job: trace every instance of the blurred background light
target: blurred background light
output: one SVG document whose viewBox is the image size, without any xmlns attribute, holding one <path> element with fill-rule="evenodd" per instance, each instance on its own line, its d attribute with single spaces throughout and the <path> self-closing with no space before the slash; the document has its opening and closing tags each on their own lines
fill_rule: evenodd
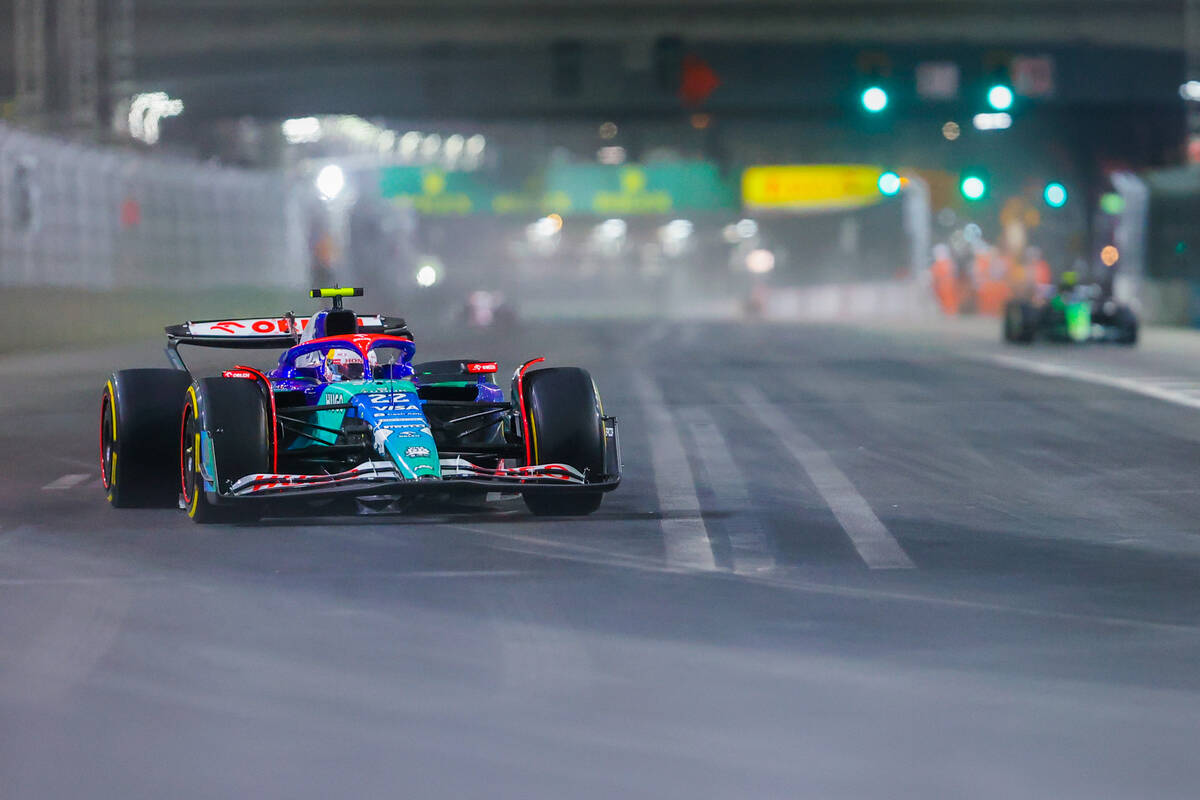
<svg viewBox="0 0 1200 800">
<path fill-rule="evenodd" d="M 443 148 L 443 160 L 448 168 L 452 168 L 456 166 L 464 151 L 465 145 L 465 141 L 463 136 L 459 134 L 453 134 L 446 139 Z"/>
<path fill-rule="evenodd" d="M 1200 80 L 1189 80 L 1180 86 L 1179 93 L 1183 99 L 1191 101 L 1200 101 Z"/>
<path fill-rule="evenodd" d="M 345 176 L 343 171 L 338 165 L 330 164 L 321 168 L 316 177 L 315 184 L 322 197 L 326 200 L 333 200 L 341 194 L 345 186 Z"/>
<path fill-rule="evenodd" d="M 947 121 L 942 127 L 941 131 L 944 138 L 949 141 L 953 141 L 959 138 L 961 131 L 960 127 L 957 122 L 951 121 Z"/>
<path fill-rule="evenodd" d="M 861 97 L 861 103 L 864 109 L 871 113 L 878 113 L 885 109 L 888 104 L 889 100 L 887 92 L 881 87 L 877 86 L 871 86 L 863 91 Z"/>
<path fill-rule="evenodd" d="M 1008 86 L 1004 84 L 996 84 L 991 87 L 987 94 L 987 99 L 990 106 L 997 111 L 1006 111 L 1012 107 L 1014 99 L 1014 95 L 1012 89 Z"/>
<path fill-rule="evenodd" d="M 1118 248 L 1112 245 L 1108 245 L 1103 248 L 1100 253 L 1100 258 L 1103 264 L 1108 267 L 1114 266 L 1118 261 L 1120 256 Z"/>
<path fill-rule="evenodd" d="M 407 161 L 414 159 L 419 149 L 421 143 L 422 137 L 421 133 L 417 131 L 408 131 L 400 137 L 399 146 L 399 151 L 402 158 Z"/>
<path fill-rule="evenodd" d="M 526 228 L 528 235 L 531 240 L 542 239 L 549 239 L 555 236 L 563 228 L 563 220 L 561 216 L 555 213 L 540 218 Z"/>
<path fill-rule="evenodd" d="M 979 200 L 986 194 L 987 188 L 986 184 L 981 177 L 970 175 L 963 178 L 960 185 L 961 192 L 964 197 L 969 200 Z"/>
<path fill-rule="evenodd" d="M 322 135 L 320 120 L 315 117 L 305 117 L 285 120 L 281 125 L 282 134 L 287 142 L 293 144 L 313 143 L 319 141 Z"/>
<path fill-rule="evenodd" d="M 665 225 L 663 230 L 667 239 L 686 239 L 691 235 L 694 229 L 694 225 L 691 221 L 683 219 L 676 219 Z"/>
<path fill-rule="evenodd" d="M 1115 216 L 1121 214 L 1125 209 L 1126 204 L 1122 195 L 1114 192 L 1109 192 L 1102 195 L 1099 202 L 1100 209 L 1106 214 Z"/>
<path fill-rule="evenodd" d="M 775 266 L 775 256 L 773 252 L 764 248 L 758 248 L 749 252 L 746 257 L 746 267 L 749 272 L 756 274 L 764 274 L 773 270 Z"/>
<path fill-rule="evenodd" d="M 433 286 L 439 280 L 439 273 L 437 267 L 432 263 L 425 263 L 418 267 L 416 274 L 416 280 L 419 286 L 427 288 Z"/>
<path fill-rule="evenodd" d="M 611 165 L 618 165 L 626 162 L 627 154 L 625 148 L 620 146 L 607 146 L 599 148 L 597 152 L 597 161 L 602 164 Z"/>
<path fill-rule="evenodd" d="M 694 230 L 694 225 L 690 220 L 682 219 L 674 219 L 659 229 L 659 237 L 663 253 L 670 257 L 677 257 L 683 254 L 689 247 L 689 241 Z"/>
<path fill-rule="evenodd" d="M 879 177 L 877 183 L 880 193 L 886 196 L 893 196 L 899 193 L 902 186 L 902 181 L 900 177 L 897 173 L 890 171 L 885 171 Z"/>
<path fill-rule="evenodd" d="M 753 237 L 758 233 L 758 225 L 755 220 L 746 218 L 741 220 L 734 226 L 736 234 L 739 238 L 746 239 Z"/>
<path fill-rule="evenodd" d="M 1065 205 L 1068 199 L 1068 194 L 1067 190 L 1063 184 L 1056 182 L 1051 182 L 1045 186 L 1043 194 L 1046 204 L 1053 208 L 1060 208 Z"/>
<path fill-rule="evenodd" d="M 615 122 L 608 121 L 600 124 L 598 131 L 600 138 L 605 139 L 612 139 L 618 134 L 618 127 Z"/>
<path fill-rule="evenodd" d="M 1010 128 L 1012 124 L 1012 117 L 1007 113 L 999 112 L 997 113 L 980 113 L 975 115 L 972 121 L 975 128 L 981 131 L 1002 130 Z"/>
<path fill-rule="evenodd" d="M 423 159 L 427 161 L 432 161 L 438 154 L 441 148 L 442 140 L 440 134 L 432 133 L 422 138 L 420 149 L 420 153 Z"/>
<path fill-rule="evenodd" d="M 606 220 L 597 226 L 598 232 L 604 239 L 615 240 L 620 239 L 625 236 L 627 229 L 627 225 L 624 220 L 615 218 Z"/>
</svg>

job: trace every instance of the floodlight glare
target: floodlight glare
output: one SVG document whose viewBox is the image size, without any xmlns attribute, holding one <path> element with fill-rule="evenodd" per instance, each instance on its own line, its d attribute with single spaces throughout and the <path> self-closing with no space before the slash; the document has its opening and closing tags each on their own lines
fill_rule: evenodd
<svg viewBox="0 0 1200 800">
<path fill-rule="evenodd" d="M 345 186 L 345 176 L 343 171 L 338 165 L 330 164 L 321 168 L 316 177 L 315 184 L 322 197 L 327 200 L 333 200 L 342 192 Z"/>
</svg>

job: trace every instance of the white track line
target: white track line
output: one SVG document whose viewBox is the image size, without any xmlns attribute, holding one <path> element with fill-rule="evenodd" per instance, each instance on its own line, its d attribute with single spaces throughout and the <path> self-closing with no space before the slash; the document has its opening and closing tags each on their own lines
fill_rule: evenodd
<svg viewBox="0 0 1200 800">
<path fill-rule="evenodd" d="M 799 463 L 844 530 L 862 559 L 871 569 L 910 569 L 916 567 L 896 540 L 874 513 L 865 499 L 835 464 L 830 455 L 799 429 L 754 386 L 736 386 L 735 390 L 747 410 L 772 432 Z"/>
<path fill-rule="evenodd" d="M 1045 376 L 1065 378 L 1116 388 L 1189 408 L 1200 408 L 1200 397 L 1193 396 L 1191 392 L 1167 388 L 1163 386 L 1185 383 L 1181 381 L 1158 379 L 1149 380 L 1145 379 L 1126 378 L 1059 365 L 1039 362 L 1024 358 L 1005 355 L 994 354 L 983 357 L 983 360 L 1006 367 Z"/>
<path fill-rule="evenodd" d="M 64 490 L 71 489 L 88 480 L 94 476 L 91 473 L 77 474 L 67 474 L 49 483 L 42 487 L 43 490 Z"/>
<path fill-rule="evenodd" d="M 708 530 L 701 516 L 701 508 L 685 449 L 676 430 L 673 417 L 666 407 L 660 390 L 648 376 L 640 371 L 633 374 L 633 387 L 645 411 L 652 464 L 662 518 L 660 522 L 668 564 L 673 567 L 715 571 L 716 565 Z"/>
<path fill-rule="evenodd" d="M 682 408 L 679 415 L 689 432 L 704 471 L 707 482 L 718 501 L 740 513 L 728 521 L 726 526 L 730 540 L 735 572 L 742 574 L 758 574 L 773 569 L 776 565 L 767 535 L 751 504 L 748 488 L 743 474 L 732 460 L 727 442 L 710 413 L 700 407 Z"/>
</svg>

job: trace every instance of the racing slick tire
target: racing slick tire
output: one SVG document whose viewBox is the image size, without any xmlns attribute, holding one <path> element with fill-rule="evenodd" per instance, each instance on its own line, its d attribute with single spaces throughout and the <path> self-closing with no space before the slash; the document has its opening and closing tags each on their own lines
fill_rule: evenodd
<svg viewBox="0 0 1200 800">
<path fill-rule="evenodd" d="M 1036 317 L 1037 312 L 1033 305 L 1025 301 L 1017 300 L 1010 300 L 1005 306 L 1003 329 L 1003 337 L 1005 341 L 1011 343 L 1026 344 L 1031 343 L 1034 339 L 1037 324 Z"/>
<path fill-rule="evenodd" d="M 524 376 L 522 390 L 526 413 L 525 428 L 530 439 L 533 464 L 565 463 L 593 477 L 604 474 L 604 434 L 600 401 L 589 373 L 581 368 L 559 367 L 537 370 Z M 537 516 L 580 516 L 590 514 L 599 509 L 603 493 L 574 490 L 542 491 L 531 489 L 522 493 L 523 499 L 530 512 Z"/>
<path fill-rule="evenodd" d="M 1113 323 L 1117 330 L 1113 342 L 1123 345 L 1133 345 L 1137 344 L 1139 324 L 1137 317 L 1128 306 L 1119 306 L 1114 315 Z"/>
<path fill-rule="evenodd" d="M 192 380 L 187 373 L 172 369 L 132 369 L 115 372 L 102 389 L 100 413 L 100 448 L 101 478 L 110 504 L 115 508 L 172 507 L 178 503 L 178 487 L 174 465 L 177 454 L 178 414 L 179 402 Z"/>
<path fill-rule="evenodd" d="M 256 503 L 233 505 L 216 505 L 206 496 L 200 471 L 201 457 L 200 444 L 202 432 L 208 434 L 211 442 L 218 492 L 226 492 L 234 480 L 249 474 L 270 472 L 270 412 L 267 399 L 259 382 L 240 378 L 202 378 L 189 387 L 184 400 L 182 422 L 176 420 L 178 435 L 177 451 L 180 500 L 189 517 L 200 524 L 252 521 L 260 516 L 260 506 Z"/>
</svg>

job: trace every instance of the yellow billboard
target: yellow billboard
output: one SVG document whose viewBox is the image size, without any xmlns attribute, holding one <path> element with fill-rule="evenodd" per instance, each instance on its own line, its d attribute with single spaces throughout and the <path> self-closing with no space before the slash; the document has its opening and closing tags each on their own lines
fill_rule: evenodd
<svg viewBox="0 0 1200 800">
<path fill-rule="evenodd" d="M 878 166 L 827 164 L 805 165 L 766 165 L 749 167 L 742 173 L 742 198 L 744 207 L 748 210 L 826 211 L 857 208 L 875 204 L 883 199 L 878 187 L 879 177 L 885 170 Z"/>
</svg>

